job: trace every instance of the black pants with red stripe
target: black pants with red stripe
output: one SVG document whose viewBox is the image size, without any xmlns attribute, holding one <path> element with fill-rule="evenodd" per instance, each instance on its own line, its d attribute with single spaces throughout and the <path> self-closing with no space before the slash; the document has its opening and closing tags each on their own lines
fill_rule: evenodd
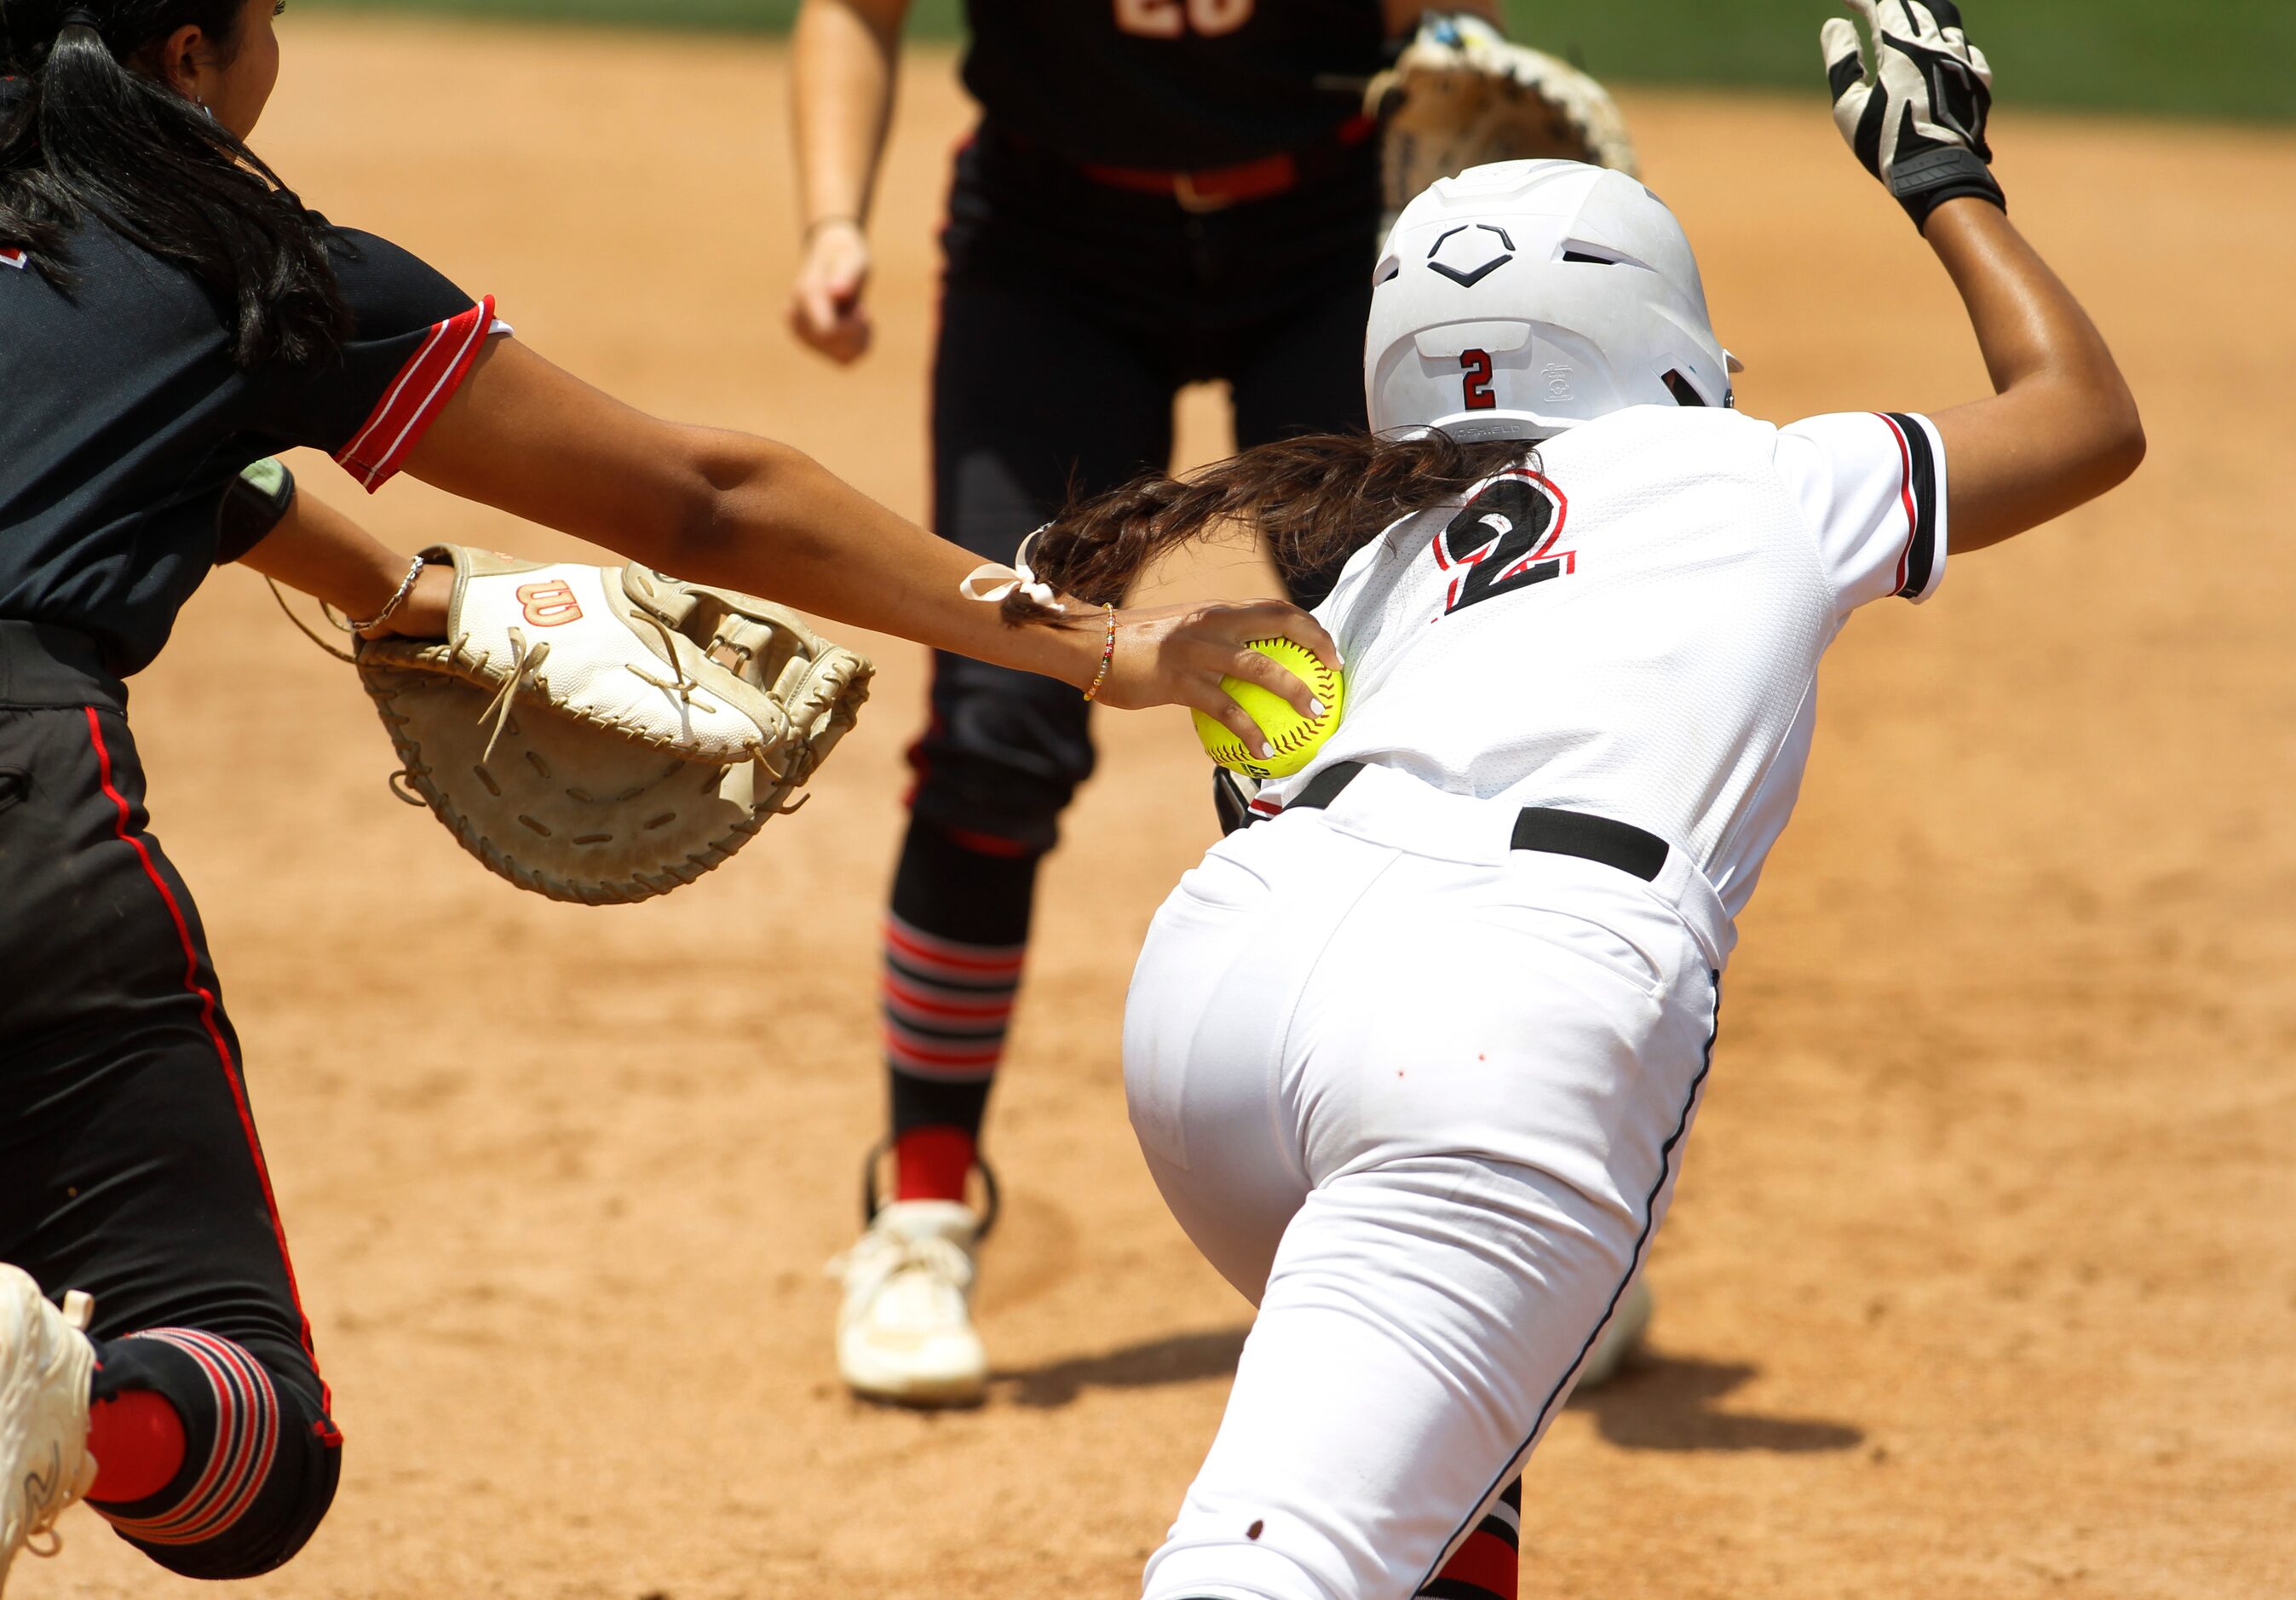
<svg viewBox="0 0 2296 1600">
<path fill-rule="evenodd" d="M 249 1106 L 237 1045 L 188 890 L 146 830 L 143 774 L 125 718 L 126 692 L 77 636 L 0 620 L 0 1259 L 25 1268 L 53 1295 L 80 1288 L 94 1295 L 99 1399 L 124 1385 L 157 1390 L 185 1414 L 187 1447 L 180 1480 L 143 1503 L 98 1508 L 161 1565 L 203 1579 L 250 1576 L 287 1561 L 314 1532 L 335 1492 L 340 1454 Z"/>
</svg>

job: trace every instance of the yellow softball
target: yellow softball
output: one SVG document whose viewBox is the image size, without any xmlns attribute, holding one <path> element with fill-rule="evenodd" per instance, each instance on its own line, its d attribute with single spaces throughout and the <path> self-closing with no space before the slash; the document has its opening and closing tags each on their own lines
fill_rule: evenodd
<svg viewBox="0 0 2296 1600">
<path fill-rule="evenodd" d="M 1249 647 L 1273 660 L 1306 681 L 1326 710 L 1320 718 L 1304 716 L 1275 693 L 1233 677 L 1223 677 L 1222 685 L 1260 726 L 1273 752 L 1271 758 L 1262 760 L 1224 725 L 1200 710 L 1192 712 L 1196 731 L 1206 752 L 1220 766 L 1253 778 L 1267 779 L 1290 775 L 1305 768 L 1341 722 L 1344 695 L 1344 677 L 1327 667 L 1310 651 L 1285 637 L 1251 641 Z"/>
</svg>

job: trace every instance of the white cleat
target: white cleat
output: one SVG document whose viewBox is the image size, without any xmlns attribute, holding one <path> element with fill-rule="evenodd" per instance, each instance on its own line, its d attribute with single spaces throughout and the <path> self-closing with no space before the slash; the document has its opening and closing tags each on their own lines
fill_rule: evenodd
<svg viewBox="0 0 2296 1600">
<path fill-rule="evenodd" d="M 1610 1381 L 1642 1346 L 1652 1318 L 1654 1301 L 1645 1279 L 1636 1276 L 1581 1367 L 1575 1391 L 1585 1392 Z"/>
<path fill-rule="evenodd" d="M 85 1333 L 93 1303 L 85 1293 L 69 1293 L 62 1311 L 47 1300 L 31 1276 L 13 1267 L 0 1264 L 0 1590 L 17 1552 L 29 1547 L 40 1556 L 56 1553 L 53 1522 L 94 1482 L 97 1464 L 86 1447 L 94 1350 Z"/>
<path fill-rule="evenodd" d="M 844 1297 L 837 1326 L 839 1372 L 852 1391 L 869 1399 L 919 1407 L 971 1406 L 985 1399 L 988 1368 L 985 1348 L 972 1324 L 970 1302 L 980 1218 L 969 1206 L 946 1200 L 890 1202 L 881 1209 L 859 1242 L 832 1267 L 843 1277 Z"/>
</svg>

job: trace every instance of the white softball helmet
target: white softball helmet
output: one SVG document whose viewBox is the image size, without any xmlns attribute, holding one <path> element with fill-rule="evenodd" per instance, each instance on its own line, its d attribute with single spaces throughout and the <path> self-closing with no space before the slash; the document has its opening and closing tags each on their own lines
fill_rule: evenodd
<svg viewBox="0 0 2296 1600">
<path fill-rule="evenodd" d="M 1733 404 L 1729 373 L 1741 368 L 1713 334 L 1695 258 L 1679 223 L 1659 199 L 1632 176 L 1578 162 L 1549 160 L 1494 162 L 1434 183 L 1401 210 L 1377 262 L 1365 350 L 1365 376 L 1370 427 L 1376 432 L 1433 426 L 1460 439 L 1538 439 L 1627 406 L 1646 404 L 1725 406 Z"/>
</svg>

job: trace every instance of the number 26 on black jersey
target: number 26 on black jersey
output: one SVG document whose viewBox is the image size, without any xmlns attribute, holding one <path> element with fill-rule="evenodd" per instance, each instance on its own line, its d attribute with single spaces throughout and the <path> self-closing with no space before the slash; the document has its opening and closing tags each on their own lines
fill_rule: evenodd
<svg viewBox="0 0 2296 1600">
<path fill-rule="evenodd" d="M 1567 520 L 1568 502 L 1556 487 L 1537 472 L 1515 471 L 1499 477 L 1458 513 L 1432 542 L 1438 564 L 1451 576 L 1445 603 L 1445 615 L 1454 614 L 1470 605 L 1576 572 L 1576 552 L 1554 550 Z"/>
</svg>

